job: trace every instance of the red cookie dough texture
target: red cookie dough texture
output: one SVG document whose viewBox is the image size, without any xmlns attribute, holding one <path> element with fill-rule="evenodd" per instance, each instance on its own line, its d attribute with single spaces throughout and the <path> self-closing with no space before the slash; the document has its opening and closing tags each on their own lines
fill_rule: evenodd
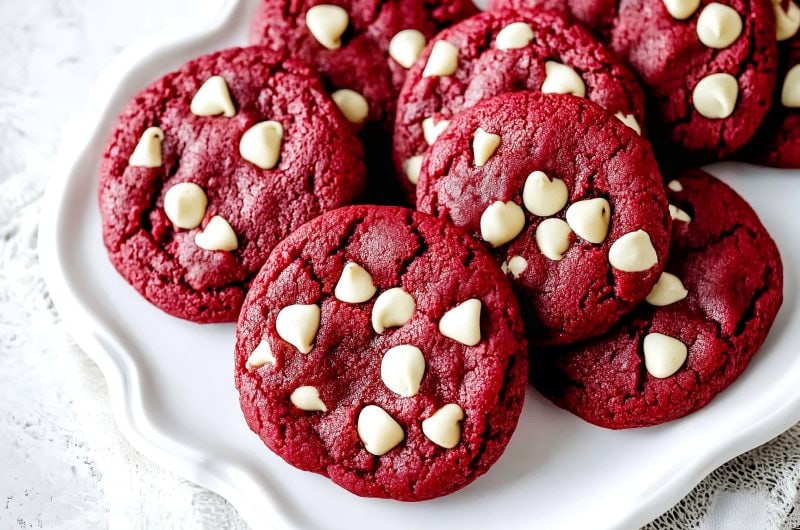
<svg viewBox="0 0 800 530">
<path fill-rule="evenodd" d="M 424 46 L 440 29 L 478 12 L 470 0 L 335 0 L 331 3 L 314 0 L 301 1 L 265 0 L 259 5 L 253 20 L 250 37 L 252 43 L 263 45 L 287 58 L 300 59 L 315 67 L 331 91 L 347 90 L 356 92 L 349 95 L 351 99 L 364 98 L 368 106 L 368 115 L 356 121 L 368 120 L 387 123 L 390 131 L 395 109 L 395 102 L 408 70 Z"/>
<path fill-rule="evenodd" d="M 352 202 L 363 189 L 364 173 L 360 143 L 311 70 L 294 61 L 279 60 L 265 48 L 236 48 L 197 58 L 145 88 L 126 106 L 114 125 L 99 170 L 99 199 L 105 244 L 114 267 L 148 300 L 171 315 L 199 322 L 235 321 L 251 279 L 260 268 L 272 248 L 295 228 L 321 213 Z"/>
<path fill-rule="evenodd" d="M 594 32 L 597 36 L 605 36 L 616 15 L 617 0 L 488 0 L 489 11 L 512 10 L 545 10 L 554 11 L 578 21 Z"/>
<path fill-rule="evenodd" d="M 727 0 L 723 2 L 687 0 L 549 0 L 495 0 L 491 5 L 495 8 L 553 7 L 570 14 L 585 24 L 634 69 L 646 87 L 656 112 L 649 115 L 657 148 L 664 147 L 665 157 L 674 153 L 685 161 L 685 150 L 692 151 L 694 160 L 723 158 L 744 146 L 753 136 L 769 108 L 776 70 L 776 33 L 773 3 L 769 0 Z"/>
<path fill-rule="evenodd" d="M 743 157 L 746 160 L 774 167 L 793 168 L 800 168 L 800 37 L 796 36 L 790 40 L 781 44 L 781 66 L 773 102 L 773 106 L 756 138 L 752 147 Z M 800 8 L 797 8 L 796 15 L 800 24 Z"/>
<path fill-rule="evenodd" d="M 594 101 L 638 131 L 644 122 L 644 96 L 632 72 L 617 59 L 582 26 L 572 23 L 557 13 L 541 11 L 501 11 L 492 13 L 483 13 L 463 21 L 440 33 L 422 53 L 416 65 L 410 70 L 399 99 L 394 141 L 394 160 L 397 171 L 409 195 L 413 197 L 420 164 L 429 146 L 447 127 L 448 122 L 461 110 L 471 107 L 483 99 L 506 92 L 529 90 L 557 93 L 570 93 Z"/>
<path fill-rule="evenodd" d="M 489 11 L 514 10 L 547 10 L 557 12 L 584 25 L 604 43 L 608 43 L 608 37 L 617 19 L 619 2 L 615 0 L 488 0 Z M 699 0 L 671 0 L 670 3 L 688 5 L 699 2 Z M 652 0 L 659 2 L 663 0 Z"/>
<path fill-rule="evenodd" d="M 658 126 L 651 126 L 653 130 L 663 130 L 670 145 L 694 152 L 705 158 L 722 158 L 739 149 L 752 138 L 769 108 L 775 79 L 777 55 L 773 9 L 770 0 L 730 0 L 723 4 L 703 0 L 695 10 L 693 2 L 637 0 L 621 0 L 608 44 L 637 71 L 658 109 Z"/>
<path fill-rule="evenodd" d="M 488 252 L 461 230 L 444 221 L 399 207 L 353 206 L 326 213 L 294 232 L 272 252 L 248 295 L 238 324 L 235 358 L 236 383 L 245 420 L 271 450 L 296 467 L 322 474 L 357 495 L 413 501 L 433 498 L 456 491 L 487 471 L 502 453 L 519 419 L 527 383 L 527 349 L 519 310 L 510 285 Z"/>
<path fill-rule="evenodd" d="M 604 336 L 579 345 L 537 351 L 531 359 L 531 376 L 536 387 L 556 404 L 597 425 L 615 429 L 655 425 L 679 418 L 704 406 L 741 374 L 764 341 L 782 302 L 783 274 L 778 249 L 748 204 L 725 184 L 699 170 L 693 170 L 669 183 L 669 199 L 676 217 L 673 227 L 670 258 L 664 273 L 645 303 Z"/>
<path fill-rule="evenodd" d="M 440 29 L 478 12 L 470 0 L 334 0 L 331 4 L 318 0 L 299 1 L 265 0 L 258 6 L 251 28 L 250 42 L 266 46 L 283 57 L 301 59 L 319 72 L 338 105 L 359 132 L 364 145 L 368 174 L 367 187 L 362 202 L 386 204 L 403 201 L 403 193 L 393 173 L 391 158 L 391 134 L 398 94 L 408 70 L 426 44 Z"/>
<path fill-rule="evenodd" d="M 517 92 L 484 101 L 456 116 L 431 148 L 422 165 L 417 192 L 419 210 L 447 218 L 487 243 L 512 279 L 522 307 L 530 340 L 536 343 L 568 344 L 603 333 L 647 296 L 666 262 L 669 241 L 670 217 L 659 171 L 648 142 L 612 115 L 590 101 L 569 95 Z"/>
</svg>

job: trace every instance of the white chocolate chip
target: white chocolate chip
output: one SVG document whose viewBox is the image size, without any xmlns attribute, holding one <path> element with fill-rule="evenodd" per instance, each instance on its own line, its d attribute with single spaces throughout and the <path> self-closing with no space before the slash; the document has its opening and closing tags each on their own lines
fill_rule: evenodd
<svg viewBox="0 0 800 530">
<path fill-rule="evenodd" d="M 305 411 L 317 411 L 326 412 L 327 408 L 323 401 L 320 398 L 318 389 L 313 386 L 300 386 L 294 390 L 290 396 L 290 401 L 298 408 Z"/>
<path fill-rule="evenodd" d="M 800 64 L 796 64 L 788 71 L 783 84 L 781 94 L 781 103 L 784 107 L 791 108 L 800 108 Z"/>
<path fill-rule="evenodd" d="M 675 192 L 679 192 L 683 191 L 683 187 L 681 183 L 677 180 L 672 180 L 668 183 L 667 187 L 672 191 Z"/>
<path fill-rule="evenodd" d="M 504 273 L 508 274 L 509 272 L 516 280 L 526 269 L 528 264 L 526 259 L 521 256 L 512 256 L 508 262 L 503 264 L 501 267 Z"/>
<path fill-rule="evenodd" d="M 783 41 L 791 38 L 795 36 L 800 28 L 800 7 L 795 1 L 789 0 L 787 11 L 783 9 L 781 0 L 772 0 L 775 15 L 776 25 L 776 37 L 778 41 Z"/>
<path fill-rule="evenodd" d="M 617 112 L 614 116 L 638 134 L 641 135 L 641 128 L 638 122 L 633 114 L 625 114 L 621 112 Z"/>
<path fill-rule="evenodd" d="M 186 229 L 191 229 L 200 225 L 206 213 L 207 201 L 207 196 L 201 187 L 195 183 L 187 182 L 183 182 L 174 185 L 168 189 L 164 197 L 164 209 L 165 213 L 175 227 Z"/>
<path fill-rule="evenodd" d="M 382 359 L 381 366 L 381 378 L 385 385 L 393 392 L 403 397 L 412 397 L 418 393 L 425 370 L 425 359 L 420 349 L 411 345 L 398 345 L 387 350 Z"/>
<path fill-rule="evenodd" d="M 545 70 L 546 76 L 541 88 L 542 93 L 571 94 L 581 98 L 585 97 L 586 90 L 584 82 L 574 69 L 566 65 L 553 61 L 547 61 L 545 64 Z"/>
<path fill-rule="evenodd" d="M 684 20 L 690 17 L 698 8 L 700 4 L 700 0 L 662 0 L 669 14 L 674 18 L 678 20 Z"/>
<path fill-rule="evenodd" d="M 407 159 L 403 162 L 403 166 L 406 176 L 411 183 L 415 185 L 419 182 L 418 181 L 424 156 L 425 155 L 416 155 Z"/>
<path fill-rule="evenodd" d="M 496 134 L 490 133 L 479 127 L 474 134 L 472 146 L 475 164 L 478 168 L 484 166 L 494 153 L 501 142 L 501 137 Z"/>
<path fill-rule="evenodd" d="M 367 100 L 359 93 L 353 90 L 347 89 L 341 89 L 332 93 L 331 97 L 347 120 L 355 124 L 360 124 L 365 121 L 369 113 L 369 106 Z"/>
<path fill-rule="evenodd" d="M 297 304 L 284 307 L 280 310 L 276 319 L 276 330 L 278 334 L 282 339 L 291 344 L 302 353 L 306 354 L 310 352 L 313 346 L 319 326 L 321 312 L 319 306 L 314 304 L 302 305 Z"/>
<path fill-rule="evenodd" d="M 432 145 L 439 136 L 446 130 L 449 125 L 449 120 L 442 119 L 434 123 L 434 117 L 429 117 L 422 120 L 423 135 L 425 140 L 428 145 Z"/>
<path fill-rule="evenodd" d="M 197 116 L 213 116 L 221 114 L 226 117 L 231 117 L 235 116 L 236 112 L 227 84 L 224 78 L 220 76 L 212 76 L 204 82 L 195 94 L 190 104 L 190 111 Z"/>
<path fill-rule="evenodd" d="M 349 262 L 345 266 L 334 290 L 334 294 L 336 298 L 344 302 L 351 303 L 361 303 L 370 299 L 375 293 L 377 289 L 373 283 L 371 275 L 361 266 L 353 262 Z"/>
<path fill-rule="evenodd" d="M 402 442 L 405 436 L 402 427 L 383 409 L 375 405 L 368 405 L 360 411 L 357 422 L 357 432 L 360 439 L 364 444 L 367 451 L 376 456 L 382 456 Z"/>
<path fill-rule="evenodd" d="M 438 325 L 440 333 L 446 337 L 468 346 L 473 346 L 479 343 L 481 339 L 480 319 L 481 309 L 481 300 L 473 298 L 463 302 L 445 313 L 440 320 Z"/>
<path fill-rule="evenodd" d="M 238 239 L 233 229 L 226 219 L 218 215 L 214 215 L 209 221 L 204 229 L 196 234 L 194 240 L 197 246 L 206 250 L 213 251 L 217 250 L 226 251 L 232 251 L 238 249 Z"/>
<path fill-rule="evenodd" d="M 415 302 L 412 296 L 401 288 L 397 287 L 381 293 L 376 300 L 372 310 L 371 319 L 373 328 L 378 334 L 382 334 L 386 328 L 404 326 L 412 317 L 416 307 Z"/>
<path fill-rule="evenodd" d="M 650 333 L 643 339 L 643 347 L 645 362 L 645 366 L 648 372 L 654 377 L 663 379 L 671 376 L 677 372 L 683 365 L 686 361 L 688 352 L 685 344 L 675 338 L 659 333 Z"/>
<path fill-rule="evenodd" d="M 667 272 L 663 272 L 645 300 L 653 306 L 666 306 L 684 299 L 688 295 L 688 291 L 684 286 L 680 279 L 675 275 Z"/>
<path fill-rule="evenodd" d="M 611 207 L 607 200 L 603 198 L 596 198 L 594 199 L 582 200 L 574 203 L 567 209 L 566 216 L 566 220 L 570 228 L 580 237 L 592 243 L 597 244 L 602 243 L 606 238 L 610 221 L 611 213 Z"/>
<path fill-rule="evenodd" d="M 695 109 L 703 116 L 710 119 L 723 119 L 729 117 L 735 109 L 739 91 L 738 82 L 732 75 L 725 73 L 716 73 L 703 78 L 698 82 L 693 91 L 692 98 Z"/>
<path fill-rule="evenodd" d="M 673 204 L 669 204 L 669 211 L 672 219 L 688 223 L 691 222 L 691 218 L 688 213 L 687 213 Z"/>
<path fill-rule="evenodd" d="M 453 448 L 460 442 L 461 436 L 461 422 L 465 417 L 463 409 L 457 404 L 450 403 L 445 405 L 428 418 L 422 421 L 422 431 L 427 438 L 437 445 L 447 449 Z"/>
<path fill-rule="evenodd" d="M 512 201 L 504 202 L 496 201 L 488 206 L 481 216 L 480 222 L 481 238 L 494 247 L 500 246 L 512 240 L 521 232 L 524 227 L 525 221 L 525 215 L 521 207 Z"/>
<path fill-rule="evenodd" d="M 246 365 L 245 366 L 248 371 L 258 368 L 268 363 L 275 364 L 276 360 L 266 339 L 263 339 L 251 353 L 246 361 Z"/>
<path fill-rule="evenodd" d="M 569 247 L 569 241 L 571 230 L 568 224 L 561 219 L 555 218 L 550 218 L 542 221 L 537 227 L 535 234 L 536 243 L 543 255 L 552 260 L 557 261 L 563 259 L 564 255 Z"/>
<path fill-rule="evenodd" d="M 275 167 L 280 157 L 283 135 L 283 128 L 281 124 L 275 121 L 263 121 L 255 124 L 245 131 L 240 140 L 239 147 L 240 154 L 244 159 L 262 169 L 271 169 Z"/>
<path fill-rule="evenodd" d="M 731 45 L 741 34 L 743 25 L 741 17 L 737 11 L 730 7 L 716 2 L 712 2 L 704 7 L 697 20 L 696 32 L 700 41 L 706 46 L 716 49 L 724 49 Z"/>
<path fill-rule="evenodd" d="M 450 42 L 441 40 L 434 43 L 423 72 L 423 77 L 444 76 L 452 75 L 457 70 L 458 64 L 458 48 Z"/>
<path fill-rule="evenodd" d="M 326 48 L 332 50 L 340 48 L 341 44 L 341 38 L 348 26 L 349 22 L 349 17 L 345 9 L 339 6 L 328 4 L 321 4 L 311 7 L 306 13 L 305 22 L 308 29 L 317 42 Z"/>
<path fill-rule="evenodd" d="M 405 29 L 394 35 L 389 44 L 388 51 L 393 60 L 401 66 L 407 69 L 411 67 L 416 61 L 426 44 L 426 38 L 421 32 L 415 29 Z"/>
<path fill-rule="evenodd" d="M 648 233 L 640 229 L 636 231 L 628 233 L 622 236 L 613 243 L 609 251 L 609 261 L 613 268 L 626 272 L 639 272 L 647 270 L 657 264 L 658 260 L 657 255 Z"/>
<path fill-rule="evenodd" d="M 527 210 L 533 214 L 539 216 L 547 216 L 552 215 L 563 209 L 567 202 L 568 198 L 568 192 L 567 187 L 563 180 L 556 178 L 550 180 L 544 172 L 540 171 L 534 171 L 527 176 L 523 189 L 523 202 Z"/>
<path fill-rule="evenodd" d="M 534 32 L 529 24 L 522 22 L 514 22 L 504 27 L 496 36 L 496 47 L 498 50 L 519 49 L 528 45 L 534 37 Z"/>
<path fill-rule="evenodd" d="M 149 127 L 142 134 L 134 150 L 129 159 L 130 166 L 152 168 L 162 166 L 162 153 L 161 144 L 164 137 L 163 131 L 158 127 Z"/>
</svg>

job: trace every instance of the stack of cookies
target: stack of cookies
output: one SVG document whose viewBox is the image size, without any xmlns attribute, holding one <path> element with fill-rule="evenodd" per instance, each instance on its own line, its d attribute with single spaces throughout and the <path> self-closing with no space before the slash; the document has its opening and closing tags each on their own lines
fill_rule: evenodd
<svg viewBox="0 0 800 530">
<path fill-rule="evenodd" d="M 727 156 L 787 167 L 800 167 L 800 99 L 799 8 L 792 1 L 734 0 L 724 4 L 702 0 L 500 0 L 483 14 L 467 0 L 299 0 L 264 0 L 253 17 L 250 45 L 196 58 L 142 90 L 124 109 L 111 133 L 100 167 L 99 194 L 104 240 L 115 268 L 144 298 L 174 316 L 200 323 L 236 321 L 235 381 L 246 422 L 271 450 L 298 468 L 320 473 L 357 495 L 415 501 L 446 495 L 474 481 L 499 458 L 517 426 L 529 381 L 555 404 L 594 424 L 613 429 L 652 426 L 682 417 L 702 407 L 737 378 L 763 343 L 781 304 L 783 280 L 779 251 L 754 212 L 731 188 L 693 165 Z"/>
</svg>

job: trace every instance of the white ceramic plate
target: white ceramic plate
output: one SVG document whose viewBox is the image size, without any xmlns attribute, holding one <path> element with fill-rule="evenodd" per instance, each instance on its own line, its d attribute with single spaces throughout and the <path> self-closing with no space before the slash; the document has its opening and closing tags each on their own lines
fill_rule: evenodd
<svg viewBox="0 0 800 530">
<path fill-rule="evenodd" d="M 317 475 L 296 470 L 268 451 L 247 427 L 240 412 L 233 383 L 233 325 L 196 325 L 168 316 L 146 302 L 112 269 L 103 246 L 96 195 L 96 167 L 112 122 L 124 103 L 147 83 L 194 56 L 245 41 L 248 19 L 258 0 L 230 0 L 208 27 L 180 36 L 154 38 L 124 52 L 99 79 L 84 120 L 63 148 L 58 167 L 64 171 L 53 179 L 47 194 L 40 234 L 41 263 L 56 306 L 78 343 L 99 364 L 108 381 L 114 415 L 125 436 L 144 454 L 177 473 L 228 498 L 255 528 L 399 528 L 482 528 L 489 527 L 594 528 L 634 527 L 644 524 L 672 506 L 711 470 L 737 455 L 772 438 L 800 420 L 800 313 L 797 309 L 798 269 L 800 250 L 796 204 L 800 196 L 800 172 L 771 170 L 739 164 L 721 164 L 711 169 L 751 202 L 782 250 L 785 268 L 785 302 L 768 340 L 743 377 L 704 409 L 686 418 L 655 428 L 616 432 L 594 427 L 555 407 L 531 390 L 517 431 L 502 458 L 488 474 L 457 494 L 420 504 L 358 498 Z"/>
</svg>

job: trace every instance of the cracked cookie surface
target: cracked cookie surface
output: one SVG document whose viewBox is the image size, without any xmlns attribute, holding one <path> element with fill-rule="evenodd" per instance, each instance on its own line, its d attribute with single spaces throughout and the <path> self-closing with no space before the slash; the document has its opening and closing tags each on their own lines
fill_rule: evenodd
<svg viewBox="0 0 800 530">
<path fill-rule="evenodd" d="M 250 42 L 264 46 L 286 58 L 301 60 L 315 68 L 322 78 L 327 90 L 334 94 L 338 91 L 346 91 L 356 98 L 364 98 L 365 107 L 354 124 L 364 145 L 368 175 L 365 194 L 361 202 L 375 204 L 397 204 L 405 201 L 398 180 L 394 177 L 391 159 L 392 127 L 395 116 L 397 97 L 410 66 L 426 43 L 442 28 L 476 13 L 477 9 L 470 0 L 333 0 L 329 3 L 325 0 L 263 0 L 256 9 L 250 31 Z M 321 6 L 334 6 L 346 15 L 346 25 L 337 45 L 319 41 L 309 29 L 308 11 Z"/>
<path fill-rule="evenodd" d="M 662 1 L 638 0 L 621 0 L 617 6 L 616 16 L 607 37 L 610 48 L 627 61 L 640 77 L 658 110 L 657 116 L 652 116 L 654 123 L 653 130 L 665 129 L 664 137 L 653 140 L 664 140 L 673 146 L 694 152 L 697 158 L 721 158 L 739 149 L 752 138 L 769 108 L 776 74 L 777 55 L 773 9 L 770 0 L 730 0 L 723 4 L 735 12 L 731 19 L 739 18 L 741 27 L 737 35 L 733 24 L 723 17 L 709 22 L 709 26 L 716 23 L 720 32 L 732 32 L 733 41 L 719 48 L 709 46 L 699 38 L 698 25 L 719 3 L 704 0 L 685 20 L 679 20 L 670 14 Z M 708 117 L 698 110 L 697 88 L 704 79 L 717 74 L 728 74 L 737 82 L 737 94 L 724 95 L 724 91 L 714 92 L 713 98 L 728 98 L 732 108 L 726 108 L 721 117 Z"/>
<path fill-rule="evenodd" d="M 409 68 L 394 60 L 390 52 L 390 42 L 402 30 L 417 30 L 425 43 L 441 29 L 478 11 L 470 0 L 337 0 L 330 3 L 319 0 L 288 1 L 284 0 L 265 0 L 257 8 L 250 31 L 250 41 L 265 46 L 287 58 L 299 59 L 315 67 L 331 90 L 344 89 L 354 90 L 363 96 L 369 104 L 368 121 L 387 123 L 391 131 L 397 96 Z M 308 29 L 307 16 L 309 9 L 321 5 L 334 5 L 342 8 L 347 15 L 347 25 L 338 46 L 330 49 L 320 43 Z M 407 50 L 412 54 L 404 57 L 414 57 L 413 50 Z"/>
<path fill-rule="evenodd" d="M 489 11 L 497 11 L 505 9 L 518 10 L 530 9 L 555 11 L 569 17 L 573 17 L 597 35 L 602 36 L 606 35 L 616 13 L 617 0 L 488 0 Z"/>
<path fill-rule="evenodd" d="M 310 69 L 292 61 L 278 61 L 265 49 L 239 47 L 200 57 L 158 80 L 137 94 L 121 113 L 110 134 L 99 171 L 99 200 L 105 244 L 114 267 L 148 300 L 169 314 L 199 322 L 236 321 L 247 287 L 273 247 L 291 231 L 321 213 L 354 201 L 363 187 L 364 172 L 360 143 Z M 172 189 L 186 193 L 173 193 L 172 213 L 166 196 Z M 271 169 L 263 169 L 247 158 L 255 161 Z M 249 134 L 251 142 L 242 141 Z"/>
<path fill-rule="evenodd" d="M 663 160 L 684 167 L 689 163 L 723 158 L 743 147 L 753 136 L 770 106 L 776 71 L 775 19 L 771 0 L 739 0 L 684 2 L 664 0 L 494 0 L 489 3 L 495 9 L 551 8 L 570 15 L 590 27 L 596 36 L 634 69 L 647 89 L 651 138 L 659 152 L 663 150 Z M 729 74 L 736 80 L 737 90 L 714 90 L 705 97 L 712 99 L 726 98 L 724 118 L 699 109 L 694 97 L 696 88 L 705 77 L 721 73 Z"/>
<path fill-rule="evenodd" d="M 743 156 L 744 160 L 773 167 L 792 168 L 800 168 L 800 99 L 797 95 L 800 91 L 800 35 L 796 35 L 790 40 L 780 44 L 780 67 L 771 109 L 752 145 Z"/>
<path fill-rule="evenodd" d="M 465 20 L 441 32 L 422 53 L 418 62 L 410 71 L 399 97 L 394 140 L 394 161 L 397 172 L 409 196 L 414 197 L 415 177 L 409 169 L 414 158 L 425 155 L 439 125 L 439 130 L 460 111 L 474 105 L 483 99 L 504 93 L 525 90 L 559 92 L 573 90 L 583 92 L 586 98 L 615 114 L 632 117 L 640 126 L 644 125 L 644 95 L 632 71 L 620 61 L 584 28 L 553 12 L 525 10 L 482 13 Z M 430 76 L 432 70 L 426 70 L 438 43 L 450 43 L 457 51 L 456 67 L 451 74 Z M 549 63 L 558 63 L 552 76 L 565 82 L 547 82 Z"/>
<path fill-rule="evenodd" d="M 644 299 L 659 276 L 668 255 L 670 219 L 661 177 L 648 143 L 626 125 L 590 101 L 571 96 L 522 92 L 497 96 L 459 114 L 432 147 L 423 164 L 417 190 L 419 210 L 449 219 L 480 239 L 492 238 L 485 232 L 492 205 L 502 204 L 509 212 L 516 211 L 519 220 L 506 241 L 494 241 L 493 253 L 509 274 L 519 298 L 530 341 L 537 343 L 565 344 L 601 334 Z M 638 271 L 622 264 L 612 265 L 615 244 L 624 250 L 625 236 L 640 231 L 647 234 L 656 258 Z M 496 149 L 481 167 L 476 164 L 476 138 L 486 133 L 498 136 Z M 551 208 L 540 202 L 555 197 Z"/>
<path fill-rule="evenodd" d="M 557 405 L 594 424 L 615 429 L 655 425 L 679 418 L 702 407 L 737 378 L 763 343 L 782 302 L 783 275 L 780 255 L 773 241 L 749 205 L 724 183 L 699 170 L 692 170 L 670 182 L 669 201 L 686 214 L 674 222 L 670 258 L 664 270 L 679 279 L 680 287 L 666 290 L 658 298 L 658 306 L 645 303 L 604 336 L 578 345 L 537 351 L 531 358 L 531 374 L 534 385 Z M 652 334 L 660 334 L 659 341 L 672 346 L 647 349 Z M 656 366 L 670 368 L 652 375 Z M 677 350 L 683 350 L 680 357 L 669 357 Z"/>
<path fill-rule="evenodd" d="M 322 215 L 294 232 L 273 251 L 247 297 L 237 329 L 235 372 L 241 407 L 249 425 L 270 449 L 294 466 L 324 475 L 357 495 L 414 501 L 436 497 L 458 490 L 488 470 L 504 450 L 520 415 L 527 383 L 527 354 L 522 322 L 511 287 L 490 255 L 464 232 L 442 220 L 399 207 L 351 206 Z M 306 403 L 298 393 L 310 392 L 312 399 Z M 292 311 L 297 318 L 285 318 Z"/>
</svg>

